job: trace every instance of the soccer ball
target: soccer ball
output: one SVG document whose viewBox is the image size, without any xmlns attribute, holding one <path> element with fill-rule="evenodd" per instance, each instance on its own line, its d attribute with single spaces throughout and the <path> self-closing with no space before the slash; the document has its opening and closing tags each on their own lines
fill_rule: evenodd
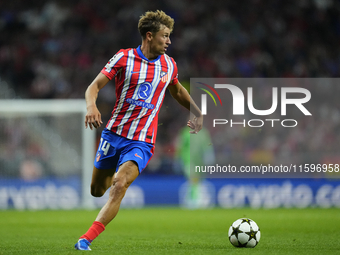
<svg viewBox="0 0 340 255">
<path fill-rule="evenodd" d="M 228 233 L 229 239 L 232 245 L 236 247 L 241 247 L 254 248 L 258 243 L 260 239 L 260 230 L 258 226 L 253 220 L 246 218 L 241 218 L 232 223 L 232 224 L 229 229 Z"/>
</svg>

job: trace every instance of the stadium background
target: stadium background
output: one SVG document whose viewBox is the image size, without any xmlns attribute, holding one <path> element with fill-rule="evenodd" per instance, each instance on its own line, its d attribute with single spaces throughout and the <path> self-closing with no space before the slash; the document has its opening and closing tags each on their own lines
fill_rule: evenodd
<svg viewBox="0 0 340 255">
<path fill-rule="evenodd" d="M 171 37 L 172 43 L 167 53 L 177 61 L 179 69 L 179 79 L 188 87 L 190 77 L 334 77 L 339 77 L 340 2 L 330 0 L 268 1 L 208 1 L 154 1 L 108 1 L 104 4 L 97 1 L 0 1 L 0 79 L 1 99 L 83 99 L 85 89 L 110 58 L 121 48 L 137 47 L 140 43 L 137 24 L 140 15 L 148 10 L 162 9 L 175 19 L 175 28 Z M 49 157 L 41 144 L 28 142 L 26 138 L 32 136 L 31 131 L 17 125 L 15 129 L 2 128 L 0 132 L 1 145 L 0 150 L 0 207 L 21 209 L 74 208 L 79 205 L 80 180 L 81 168 L 60 172 L 48 166 Z M 340 206 L 340 185 L 338 181 L 325 178 L 311 179 L 275 179 L 253 180 L 249 179 L 233 180 L 223 179 L 207 181 L 205 206 L 238 207 L 248 205 L 255 207 L 305 207 L 317 205 L 323 207 Z M 176 157 L 176 139 L 189 117 L 167 93 L 160 114 L 156 151 L 151 163 L 131 188 L 125 206 L 139 207 L 146 205 L 176 205 L 181 203 L 181 193 L 186 184 L 183 174 L 183 170 Z M 322 157 L 316 158 L 314 154 L 301 159 L 308 163 L 340 162 L 337 149 L 339 142 L 339 106 L 337 93 L 332 93 L 325 99 L 321 93 L 312 96 L 326 101 L 321 115 L 328 121 L 325 129 L 317 130 L 318 126 L 308 128 L 313 130 L 305 144 L 296 144 L 296 136 L 277 137 L 277 148 L 259 153 L 260 158 L 276 152 L 288 151 L 292 154 L 298 153 L 303 146 L 314 147 L 317 155 L 323 149 Z M 98 104 L 104 120 L 108 119 L 115 101 L 113 83 L 99 95 Z M 239 136 L 230 147 L 245 148 L 254 140 Z M 31 175 L 23 174 L 21 165 L 28 160 L 35 163 L 27 165 L 32 168 L 43 169 Z M 246 194 L 259 194 L 255 201 Z M 105 199 L 95 201 L 98 207 Z M 20 144 L 20 148 L 13 148 L 12 144 Z M 38 194 L 42 192 L 48 195 L 43 198 Z M 68 194 L 66 199 L 61 197 L 63 193 Z M 70 131 L 65 128 L 62 132 L 66 134 Z M 97 130 L 98 138 L 101 130 Z"/>
</svg>

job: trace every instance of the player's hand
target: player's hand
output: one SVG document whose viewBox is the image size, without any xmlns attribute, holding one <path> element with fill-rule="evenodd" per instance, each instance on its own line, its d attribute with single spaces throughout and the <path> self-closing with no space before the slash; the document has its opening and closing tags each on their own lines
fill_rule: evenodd
<svg viewBox="0 0 340 255">
<path fill-rule="evenodd" d="M 203 123 L 203 115 L 202 115 L 198 117 L 194 117 L 193 120 L 189 120 L 186 125 L 192 129 L 189 133 L 196 134 L 202 129 Z"/>
<path fill-rule="evenodd" d="M 92 131 L 94 129 L 92 128 L 97 128 L 101 126 L 101 124 L 103 124 L 101 117 L 101 115 L 99 111 L 96 106 L 92 106 L 87 108 L 87 113 L 85 117 L 85 128 L 87 128 L 89 126 Z"/>
</svg>

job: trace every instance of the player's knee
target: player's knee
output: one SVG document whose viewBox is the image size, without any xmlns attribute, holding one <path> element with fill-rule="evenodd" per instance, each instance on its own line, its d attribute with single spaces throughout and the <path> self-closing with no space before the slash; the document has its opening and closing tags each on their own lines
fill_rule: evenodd
<svg viewBox="0 0 340 255">
<path fill-rule="evenodd" d="M 101 187 L 97 185 L 91 185 L 91 195 L 95 197 L 100 197 L 104 195 L 106 190 Z"/>
<path fill-rule="evenodd" d="M 130 184 L 124 179 L 122 178 L 115 178 L 112 185 L 113 190 L 118 193 L 125 193 Z"/>
</svg>

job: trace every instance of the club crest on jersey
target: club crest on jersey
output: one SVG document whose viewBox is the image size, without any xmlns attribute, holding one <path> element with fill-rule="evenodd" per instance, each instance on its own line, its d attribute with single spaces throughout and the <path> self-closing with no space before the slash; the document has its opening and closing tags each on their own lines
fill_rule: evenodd
<svg viewBox="0 0 340 255">
<path fill-rule="evenodd" d="M 168 79 L 168 74 L 166 72 L 162 71 L 160 73 L 160 77 L 162 82 L 166 83 Z"/>
</svg>

